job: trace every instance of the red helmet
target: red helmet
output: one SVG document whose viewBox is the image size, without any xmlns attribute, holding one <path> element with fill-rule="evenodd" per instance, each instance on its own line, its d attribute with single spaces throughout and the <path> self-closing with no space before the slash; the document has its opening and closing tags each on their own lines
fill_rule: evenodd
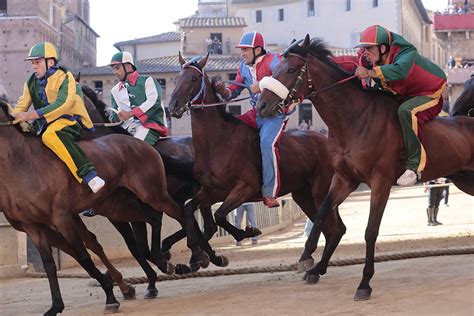
<svg viewBox="0 0 474 316">
<path fill-rule="evenodd" d="M 246 33 L 242 36 L 240 41 L 236 48 L 253 48 L 260 47 L 265 50 L 265 42 L 264 38 L 262 34 L 258 32 L 249 32 L 247 33 Z"/>
<path fill-rule="evenodd" d="M 361 33 L 360 38 L 360 43 L 355 47 L 363 47 L 379 45 L 385 44 L 384 45 L 390 46 L 392 39 L 392 34 L 385 28 L 379 25 L 373 25 L 368 27 Z"/>
</svg>

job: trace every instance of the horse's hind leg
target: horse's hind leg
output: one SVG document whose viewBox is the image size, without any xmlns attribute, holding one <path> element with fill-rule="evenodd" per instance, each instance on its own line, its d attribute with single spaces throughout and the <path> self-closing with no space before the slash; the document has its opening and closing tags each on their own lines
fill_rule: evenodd
<svg viewBox="0 0 474 316">
<path fill-rule="evenodd" d="M 52 299 L 52 307 L 43 315 L 56 315 L 64 310 L 64 303 L 61 296 L 58 280 L 57 276 L 56 267 L 52 254 L 51 244 L 50 244 L 46 234 L 44 232 L 42 227 L 38 225 L 22 225 L 23 230 L 30 236 L 32 241 L 39 252 L 42 259 L 44 268 L 47 275 L 51 293 Z"/>
<path fill-rule="evenodd" d="M 214 220 L 214 218 L 212 212 L 212 207 L 209 206 L 205 207 L 201 206 L 200 209 L 204 222 L 204 235 L 207 240 L 210 240 L 212 237 L 217 231 L 217 226 Z"/>
<path fill-rule="evenodd" d="M 75 257 L 78 262 L 88 273 L 91 277 L 97 280 L 103 289 L 106 295 L 106 304 L 104 313 L 112 313 L 117 311 L 120 305 L 120 304 L 116 299 L 113 292 L 113 283 L 110 277 L 100 272 L 94 264 L 81 239 L 75 226 L 76 223 L 70 214 L 62 214 L 54 217 L 53 220 L 54 225 L 58 231 L 65 239 L 69 247 L 73 250 L 76 255 Z"/>
<path fill-rule="evenodd" d="M 127 300 L 136 299 L 135 291 L 134 287 L 124 282 L 122 274 L 115 268 L 109 260 L 104 251 L 102 247 L 97 240 L 96 236 L 91 232 L 87 228 L 79 217 L 80 216 L 73 216 L 77 224 L 76 226 L 78 230 L 79 235 L 84 242 L 85 246 L 89 249 L 99 257 L 106 267 L 113 281 L 115 281 L 119 287 L 125 299 Z"/>
<path fill-rule="evenodd" d="M 146 255 L 143 249 L 143 245 L 140 246 L 140 242 L 134 238 L 134 234 L 131 227 L 129 223 L 124 222 L 110 221 L 114 226 L 120 233 L 124 239 L 130 252 L 137 261 L 142 268 L 146 275 L 148 280 L 148 286 L 144 296 L 145 299 L 150 299 L 158 297 L 158 291 L 155 284 L 157 280 L 157 274 L 153 269 L 148 263 L 146 259 Z M 145 227 L 145 236 L 146 234 L 146 225 Z"/>
</svg>

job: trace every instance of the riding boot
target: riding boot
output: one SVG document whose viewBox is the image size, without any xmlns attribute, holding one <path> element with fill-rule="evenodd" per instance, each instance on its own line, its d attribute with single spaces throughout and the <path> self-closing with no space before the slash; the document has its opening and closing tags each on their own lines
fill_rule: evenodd
<svg viewBox="0 0 474 316">
<path fill-rule="evenodd" d="M 442 225 L 442 223 L 437 221 L 437 217 L 439 209 L 439 207 L 435 207 L 437 208 L 434 208 L 433 213 L 433 220 L 432 220 L 435 225 Z"/>
<path fill-rule="evenodd" d="M 430 226 L 434 226 L 433 219 L 433 214 L 432 216 L 433 211 L 433 208 L 427 208 L 427 220 L 428 218 L 427 225 Z"/>
</svg>

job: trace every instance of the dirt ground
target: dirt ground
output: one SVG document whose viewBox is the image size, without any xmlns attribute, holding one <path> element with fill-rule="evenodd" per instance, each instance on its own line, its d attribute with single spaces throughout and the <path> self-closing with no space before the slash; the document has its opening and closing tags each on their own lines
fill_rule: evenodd
<svg viewBox="0 0 474 316">
<path fill-rule="evenodd" d="M 137 300 L 124 302 L 118 288 L 114 290 L 121 303 L 120 312 L 125 315 L 339 315 L 474 315 L 474 255 L 458 255 L 423 258 L 375 263 L 376 273 L 371 283 L 373 290 L 372 297 L 369 301 L 353 302 L 353 296 L 362 275 L 363 266 L 329 267 L 327 275 L 323 276 L 318 284 L 306 285 L 302 280 L 302 275 L 291 272 L 251 274 L 167 281 L 158 283 L 159 295 L 156 300 L 143 300 L 146 284 L 136 285 Z M 405 251 L 474 246 L 472 233 L 474 229 L 474 199 L 453 189 L 450 198 L 450 207 L 441 209 L 439 219 L 445 225 L 433 227 L 426 226 L 426 195 L 418 190 L 401 193 L 393 192 L 385 213 L 376 250 L 376 255 Z M 241 248 L 230 244 L 217 246 L 217 251 L 229 257 L 231 261 L 230 268 L 284 265 L 296 262 L 304 244 L 302 233 L 304 223 L 303 219 L 284 230 L 267 236 L 262 236 L 257 246 L 251 246 L 247 240 Z M 0 280 L 0 315 L 36 315 L 44 312 L 50 307 L 51 301 L 47 279 L 22 278 L 16 279 Z M 341 215 L 349 230 L 332 258 L 340 259 L 364 256 L 364 231 L 367 220 L 368 196 L 360 195 L 352 198 L 341 206 Z M 90 286 L 90 279 L 61 278 L 60 283 L 62 295 L 66 306 L 63 315 L 102 315 L 105 299 L 101 288 Z M 116 264 L 126 277 L 144 275 L 133 261 L 123 261 Z M 173 262 L 181 262 L 189 256 L 188 251 L 173 253 Z M 60 274 L 79 273 L 81 269 L 70 269 Z M 315 258 L 319 258 L 322 246 L 318 248 Z"/>
</svg>

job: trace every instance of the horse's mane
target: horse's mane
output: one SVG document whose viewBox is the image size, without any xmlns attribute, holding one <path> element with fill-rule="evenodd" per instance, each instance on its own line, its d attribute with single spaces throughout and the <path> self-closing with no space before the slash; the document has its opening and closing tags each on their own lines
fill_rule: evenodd
<svg viewBox="0 0 474 316">
<path fill-rule="evenodd" d="M 308 47 L 302 47 L 298 45 L 292 46 L 288 51 L 289 53 L 293 53 L 306 58 L 308 54 L 312 55 L 323 62 L 328 65 L 342 75 L 347 76 L 353 75 L 342 68 L 336 63 L 334 62 L 333 57 L 334 57 L 332 53 L 327 46 L 327 44 L 322 39 L 316 38 L 312 38 Z"/>
</svg>

